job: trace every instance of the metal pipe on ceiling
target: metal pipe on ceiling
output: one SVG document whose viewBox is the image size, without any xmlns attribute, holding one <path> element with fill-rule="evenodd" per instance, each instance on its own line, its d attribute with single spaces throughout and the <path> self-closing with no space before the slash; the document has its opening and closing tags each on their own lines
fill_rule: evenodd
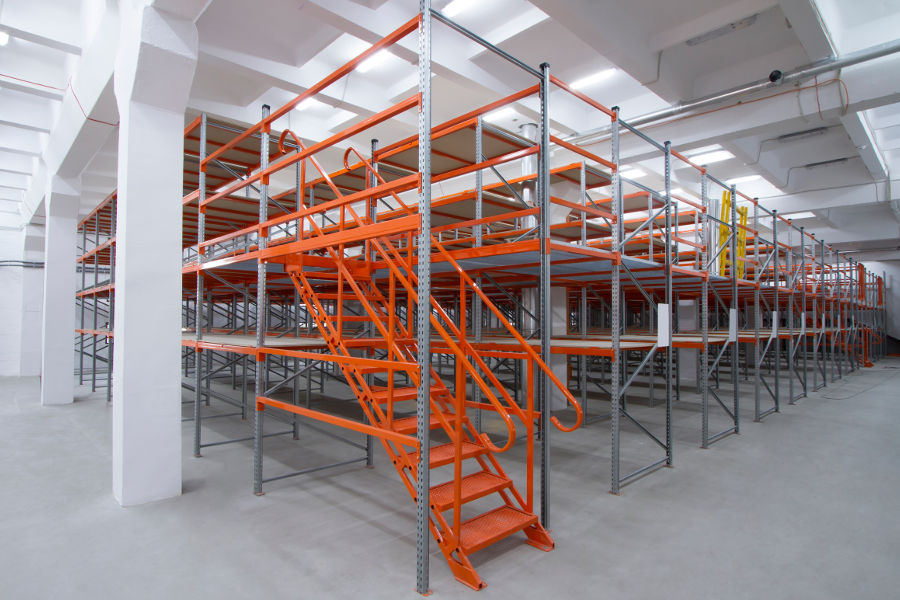
<svg viewBox="0 0 900 600">
<path fill-rule="evenodd" d="M 900 40 L 895 40 L 837 57 L 834 57 L 784 72 L 777 70 L 772 71 L 768 78 L 739 86 L 720 92 L 677 104 L 669 108 L 653 112 L 627 120 L 630 126 L 639 126 L 677 116 L 690 112 L 703 109 L 749 95 L 780 87 L 786 84 L 803 81 L 823 73 L 848 67 L 900 52 Z M 611 128 L 607 126 L 570 136 L 565 141 L 581 144 L 598 142 L 609 135 Z"/>
</svg>

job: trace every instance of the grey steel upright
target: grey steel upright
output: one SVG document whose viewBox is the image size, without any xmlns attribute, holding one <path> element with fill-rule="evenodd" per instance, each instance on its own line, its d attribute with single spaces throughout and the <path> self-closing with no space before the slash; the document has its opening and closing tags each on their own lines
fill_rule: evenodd
<svg viewBox="0 0 900 600">
<path fill-rule="evenodd" d="M 550 364 L 551 309 L 550 296 L 550 247 L 549 243 L 550 199 L 549 157 L 550 147 L 549 112 L 550 68 L 548 63 L 541 63 L 540 98 L 541 108 L 540 147 L 538 173 L 538 185 L 540 248 L 541 257 L 539 283 L 541 358 L 545 364 Z M 550 379 L 542 368 L 539 373 L 539 398 L 541 434 L 541 476 L 540 483 L 541 505 L 541 523 L 546 530 L 550 528 L 549 472 L 550 462 L 550 427 L 551 383 Z"/>
<path fill-rule="evenodd" d="M 267 319 L 266 276 L 266 263 L 259 257 L 257 263 L 257 297 L 256 347 L 261 349 L 265 344 Z M 254 441 L 254 492 L 258 495 L 262 495 L 263 411 L 253 409 L 255 430 Z M 265 393 L 265 357 L 256 357 L 253 404 L 255 408 L 256 398 Z M 269 130 L 270 124 L 266 122 L 260 131 L 260 168 L 263 172 L 269 165 Z M 264 223 L 268 217 L 268 181 L 264 178 L 260 182 L 258 223 Z M 267 236 L 258 232 L 257 248 L 261 253 L 267 246 Z M 271 108 L 267 105 L 262 105 L 262 121 L 267 121 Z"/>
<path fill-rule="evenodd" d="M 667 329 L 666 336 L 668 343 L 665 355 L 666 389 L 665 408 L 666 463 L 669 467 L 673 466 L 672 419 L 673 356 L 675 351 L 673 345 L 673 323 L 676 309 L 673 305 L 672 260 L 672 235 L 671 158 L 671 142 L 666 140 L 664 149 L 665 167 L 665 233 L 664 237 L 665 251 L 665 260 L 664 264 L 665 276 L 665 302 L 668 307 L 669 314 L 666 325 Z M 652 377 L 653 367 L 651 362 L 650 371 Z"/>
<path fill-rule="evenodd" d="M 205 214 L 202 205 L 206 198 L 206 174 L 202 164 L 206 156 L 207 116 L 204 112 L 201 116 L 199 158 L 200 169 L 198 176 L 199 181 L 198 210 L 197 258 L 198 266 L 196 281 L 195 312 L 195 338 L 198 343 L 202 340 L 202 332 L 204 281 L 202 268 L 204 250 L 201 246 L 205 237 Z M 200 349 L 196 348 L 194 353 L 195 375 L 195 394 L 193 419 L 194 423 L 194 457 L 201 457 L 201 429 L 202 373 Z"/>
<path fill-rule="evenodd" d="M 730 245 L 731 261 L 730 267 L 731 273 L 731 312 L 729 316 L 729 336 L 732 330 L 731 319 L 737 320 L 738 301 L 737 294 L 738 263 L 737 248 L 737 241 L 739 236 L 737 214 L 737 195 L 736 186 L 732 185 L 730 190 L 731 198 L 731 211 L 732 233 Z M 738 338 L 731 340 L 731 380 L 733 391 L 733 429 L 736 434 L 740 432 L 739 423 L 738 354 Z M 738 323 L 734 323 L 734 330 L 737 337 Z"/>
<path fill-rule="evenodd" d="M 620 438 L 619 434 L 621 405 L 619 390 L 620 382 L 620 351 L 619 347 L 620 333 L 620 290 L 621 260 L 618 256 L 612 265 L 611 276 L 610 317 L 611 327 L 612 364 L 610 370 L 611 426 L 611 493 L 618 495 L 620 491 L 619 463 L 620 455 Z M 619 245 L 622 233 L 622 204 L 621 183 L 618 171 L 619 159 L 619 107 L 612 108 L 614 114 L 611 133 L 611 159 L 616 167 L 611 176 L 611 196 L 614 214 L 616 221 L 612 229 L 612 247 L 622 254 Z"/>
<path fill-rule="evenodd" d="M 431 255 L 431 41 L 431 0 L 419 0 L 420 21 L 418 41 L 418 68 L 420 103 L 418 118 L 418 166 L 420 174 L 420 187 L 418 201 L 420 220 L 420 231 L 417 248 L 418 257 L 417 268 L 417 349 L 418 369 L 420 374 L 417 392 L 417 439 L 419 447 L 416 487 L 417 513 L 416 525 L 417 541 L 417 592 L 423 595 L 429 593 L 430 483 L 430 372 L 431 362 L 430 339 Z"/>
</svg>

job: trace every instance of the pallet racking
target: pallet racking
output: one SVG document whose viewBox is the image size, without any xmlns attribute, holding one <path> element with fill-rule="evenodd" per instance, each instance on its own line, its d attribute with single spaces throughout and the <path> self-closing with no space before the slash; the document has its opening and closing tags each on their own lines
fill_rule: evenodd
<svg viewBox="0 0 900 600">
<path fill-rule="evenodd" d="M 76 268 L 81 280 L 75 295 L 78 326 L 75 331 L 76 372 L 79 385 L 85 385 L 89 378 L 92 392 L 100 388 L 106 388 L 107 402 L 111 401 L 112 385 L 112 373 L 115 258 L 116 195 L 114 191 L 78 223 Z"/>
<path fill-rule="evenodd" d="M 786 388 L 789 403 L 884 354 L 883 281 L 673 149 L 669 142 L 658 143 L 611 110 L 552 76 L 548 64 L 534 69 L 421 3 L 421 13 L 276 111 L 264 106 L 260 122 L 247 129 L 199 115 L 185 130 L 183 385 L 191 394 L 195 457 L 206 447 L 254 440 L 253 490 L 258 494 L 271 481 L 353 463 L 373 464 L 375 443 L 381 444 L 417 506 L 417 590 L 428 589 L 428 539 L 433 536 L 457 579 L 478 590 L 485 585 L 469 558 L 474 552 L 521 530 L 538 549 L 550 550 L 550 456 L 554 427 L 565 432 L 608 419 L 612 492 L 673 462 L 673 409 L 690 395 L 681 383 L 682 365 L 695 353 L 703 448 L 741 430 L 741 400 L 752 386 L 755 421 L 780 410 Z M 305 140 L 289 129 L 276 133 L 274 123 L 308 98 L 351 74 L 362 60 L 418 33 L 418 88 L 416 93 L 322 141 Z M 432 124 L 430 38 L 433 21 L 469 38 L 533 78 L 533 84 L 514 94 Z M 362 452 L 357 458 L 264 477 L 264 438 L 280 434 L 298 438 L 300 418 L 311 431 L 338 439 Z M 609 143 L 586 149 L 551 132 L 552 94 L 568 95 L 610 121 Z M 83 222 L 82 265 L 93 264 L 94 284 L 79 299 L 104 286 L 111 316 L 113 281 L 97 281 L 97 271 L 114 270 L 113 196 Z M 656 190 L 620 176 L 622 135 L 633 136 L 664 161 L 664 189 Z M 253 415 L 252 435 L 204 443 L 202 425 L 212 399 L 232 405 L 243 419 Z M 484 115 L 514 102 L 538 107 L 539 124 L 515 134 L 484 121 Z M 525 473 L 510 475 L 501 467 L 502 453 L 522 438 L 526 447 Z M 326 397 L 339 389 L 358 403 L 351 416 L 311 397 L 314 389 Z M 660 453 L 622 456 L 641 444 L 623 444 L 623 429 L 645 436 Z M 691 193 L 672 192 L 672 169 L 685 164 L 694 178 Z M 414 111 L 418 133 L 380 146 L 374 134 L 405 130 Z M 108 328 L 87 330 L 83 317 L 79 331 L 83 366 L 86 337 L 113 339 Z M 657 377 L 662 377 L 662 423 L 650 418 L 658 408 Z M 294 183 L 275 193 L 271 182 L 287 173 Z M 266 432 L 264 416 L 282 422 L 288 429 Z M 464 519 L 471 510 L 491 498 L 494 508 Z M 101 324 L 104 307 L 93 300 L 94 320 Z M 598 393 L 610 410 L 592 413 Z M 451 478 L 432 486 L 431 474 Z"/>
</svg>

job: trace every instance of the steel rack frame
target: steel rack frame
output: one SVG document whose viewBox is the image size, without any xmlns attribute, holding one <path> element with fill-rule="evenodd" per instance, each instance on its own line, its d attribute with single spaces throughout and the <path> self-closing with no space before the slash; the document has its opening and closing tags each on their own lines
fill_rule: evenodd
<svg viewBox="0 0 900 600">
<path fill-rule="evenodd" d="M 76 260 L 77 272 L 81 274 L 80 283 L 75 296 L 79 325 L 75 332 L 76 371 L 79 385 L 84 385 L 89 378 L 92 392 L 105 387 L 107 402 L 111 401 L 112 386 L 113 324 L 114 302 L 115 260 L 116 195 L 114 191 L 85 217 L 79 221 L 77 228 L 79 241 Z"/>
<path fill-rule="evenodd" d="M 679 153 L 619 118 L 619 109 L 605 107 L 552 75 L 548 64 L 532 68 L 421 2 L 419 14 L 280 108 L 263 107 L 260 121 L 247 129 L 200 115 L 185 128 L 183 343 L 184 388 L 190 392 L 195 456 L 209 446 L 253 440 L 253 492 L 276 480 L 351 464 L 373 465 L 375 444 L 381 444 L 416 506 L 417 591 L 429 592 L 429 545 L 433 536 L 456 579 L 478 590 L 485 585 L 470 555 L 505 537 L 523 531 L 529 544 L 550 551 L 552 428 L 571 432 L 583 423 L 589 388 L 610 401 L 609 415 L 595 414 L 592 421 L 609 419 L 611 492 L 673 463 L 672 403 L 680 398 L 680 353 L 698 351 L 702 447 L 740 432 L 741 369 L 754 382 L 756 421 L 781 408 L 782 369 L 788 370 L 789 403 L 808 389 L 808 354 L 812 353 L 813 389 L 831 361 L 832 377 L 876 359 L 883 345 L 883 281 Z M 274 124 L 297 105 L 344 78 L 371 55 L 417 34 L 417 93 L 321 141 L 308 140 L 291 130 L 274 131 Z M 431 29 L 436 22 L 476 42 L 534 78 L 530 87 L 436 124 L 431 115 Z M 280 434 L 299 438 L 301 420 L 305 429 L 342 441 L 360 452 L 351 458 L 264 477 L 265 438 Z M 553 94 L 567 94 L 595 109 L 611 126 L 608 153 L 577 146 L 551 133 Z M 665 160 L 665 190 L 655 191 L 620 176 L 620 136 L 633 135 Z M 533 135 L 511 133 L 484 121 L 483 115 L 511 103 L 534 100 L 539 108 Z M 216 416 L 247 416 L 253 411 L 251 436 L 205 442 L 203 422 Z M 671 193 L 673 161 L 682 161 L 696 170 L 702 201 Z M 649 437 L 663 455 L 622 474 L 632 463 L 629 434 Z M 374 127 L 381 132 L 415 110 L 416 134 L 384 144 L 372 139 Z M 676 308 L 680 299 L 697 299 L 699 333 L 681 327 Z M 504 450 L 525 444 L 525 473 L 507 474 L 501 465 Z M 708 197 L 710 184 L 728 192 L 731 202 L 725 213 Z M 730 423 L 725 430 L 710 433 L 711 413 L 718 404 Z M 334 407 L 349 392 L 358 418 L 349 418 Z M 295 185 L 276 193 L 271 176 L 288 172 Z M 474 500 L 494 499 L 500 506 L 471 517 Z M 209 414 L 212 400 L 234 405 L 234 413 Z M 266 430 L 266 415 L 288 426 L 287 431 Z M 762 410 L 761 391 L 771 395 L 775 406 Z M 664 422 L 649 423 L 650 410 L 661 410 Z M 82 244 L 86 261 L 103 254 Z M 562 289 L 564 318 L 553 315 Z M 343 152 L 343 165 L 331 164 L 335 149 Z M 762 223 L 771 223 L 771 240 L 763 238 Z M 311 403 L 314 388 L 326 401 Z M 452 192 L 431 195 L 446 183 Z"/>
</svg>

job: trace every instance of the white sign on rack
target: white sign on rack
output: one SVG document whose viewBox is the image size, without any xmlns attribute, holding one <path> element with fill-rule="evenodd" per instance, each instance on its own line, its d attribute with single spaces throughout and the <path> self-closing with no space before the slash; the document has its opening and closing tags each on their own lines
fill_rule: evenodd
<svg viewBox="0 0 900 600">
<path fill-rule="evenodd" d="M 800 336 L 805 336 L 806 332 L 806 313 L 802 311 L 801 315 L 801 319 Z"/>
<path fill-rule="evenodd" d="M 736 342 L 738 338 L 738 314 L 737 309 L 733 308 L 729 310 L 729 336 L 728 338 L 729 342 Z"/>
<path fill-rule="evenodd" d="M 667 348 L 670 344 L 670 304 L 657 304 L 658 311 L 657 320 L 658 341 L 657 344 L 659 348 Z"/>
<path fill-rule="evenodd" d="M 770 337 L 771 338 L 777 337 L 778 333 L 778 329 L 779 315 L 778 311 L 772 311 L 772 327 Z"/>
</svg>

